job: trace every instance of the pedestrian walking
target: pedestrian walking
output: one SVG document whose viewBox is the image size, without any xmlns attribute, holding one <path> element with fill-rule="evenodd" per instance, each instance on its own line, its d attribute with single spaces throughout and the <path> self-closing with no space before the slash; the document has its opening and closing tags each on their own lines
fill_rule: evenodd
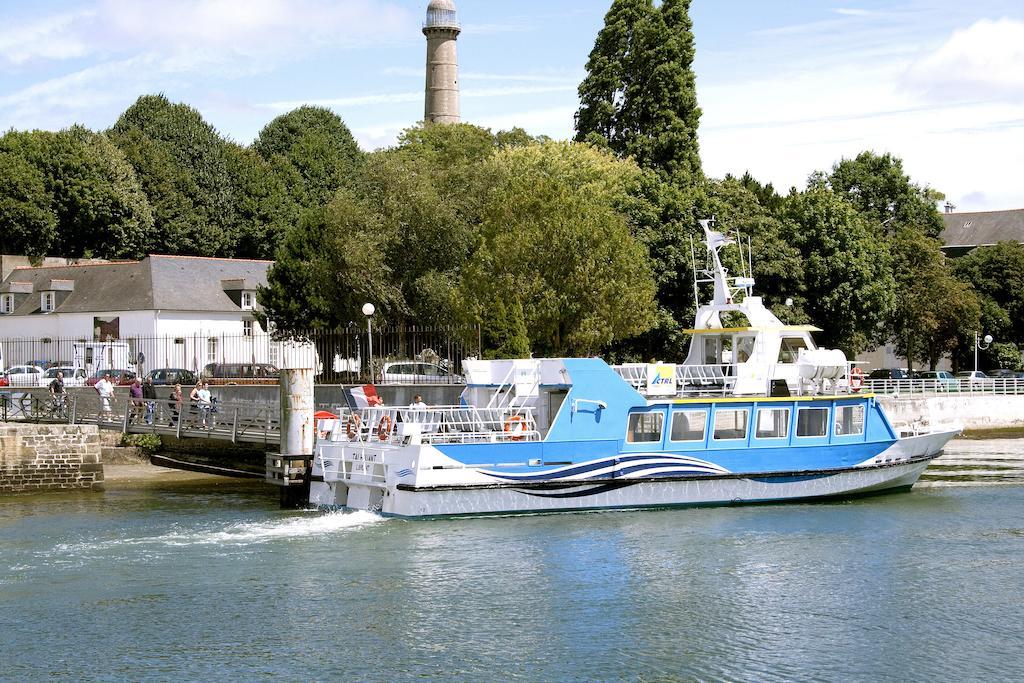
<svg viewBox="0 0 1024 683">
<path fill-rule="evenodd" d="M 180 384 L 175 384 L 168 401 L 168 407 L 170 408 L 171 414 L 170 426 L 177 426 L 178 421 L 180 418 L 183 401 L 183 392 Z"/>
<path fill-rule="evenodd" d="M 142 394 L 145 401 L 145 423 L 153 426 L 154 422 L 157 396 L 152 377 L 147 377 L 142 388 Z"/>
<path fill-rule="evenodd" d="M 96 383 L 94 387 L 100 398 L 100 418 L 104 420 L 112 420 L 111 406 L 111 402 L 114 392 L 114 388 L 111 380 L 111 376 L 108 372 Z"/>
<path fill-rule="evenodd" d="M 131 423 L 137 423 L 143 412 L 143 392 L 140 380 L 137 377 L 132 383 L 129 390 L 129 394 L 131 399 L 132 408 L 131 413 Z"/>
</svg>

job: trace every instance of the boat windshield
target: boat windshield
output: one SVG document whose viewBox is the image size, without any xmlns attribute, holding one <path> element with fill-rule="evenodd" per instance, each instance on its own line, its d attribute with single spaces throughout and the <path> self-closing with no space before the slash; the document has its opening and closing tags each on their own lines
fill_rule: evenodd
<svg viewBox="0 0 1024 683">
<path fill-rule="evenodd" d="M 799 354 L 800 350 L 808 348 L 805 340 L 801 337 L 794 338 L 782 338 L 778 360 L 779 363 L 795 363 Z"/>
</svg>

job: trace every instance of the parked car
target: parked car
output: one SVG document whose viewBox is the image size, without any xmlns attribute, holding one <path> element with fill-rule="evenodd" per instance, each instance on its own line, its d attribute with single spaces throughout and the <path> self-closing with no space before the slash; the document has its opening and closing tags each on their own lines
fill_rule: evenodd
<svg viewBox="0 0 1024 683">
<path fill-rule="evenodd" d="M 899 368 L 887 368 L 885 369 L 877 369 L 872 371 L 868 374 L 867 379 L 872 380 L 905 380 L 910 378 L 910 377 L 906 370 Z"/>
<path fill-rule="evenodd" d="M 109 373 L 112 383 L 117 386 L 128 386 L 132 384 L 137 376 L 135 371 L 126 369 L 109 369 L 98 371 L 85 382 L 86 386 L 93 386 L 103 377 Z"/>
<path fill-rule="evenodd" d="M 264 363 L 225 363 L 221 364 L 209 364 L 204 367 L 200 379 L 212 385 L 266 384 L 278 384 L 280 373 L 277 367 Z"/>
<path fill-rule="evenodd" d="M 45 372 L 43 368 L 37 365 L 17 365 L 8 369 L 7 374 L 8 386 L 15 387 L 38 387 Z"/>
<path fill-rule="evenodd" d="M 959 388 L 959 383 L 952 373 L 945 371 L 919 371 L 914 373 L 914 378 L 924 380 L 926 388 L 934 387 L 939 390 L 955 390 Z"/>
<path fill-rule="evenodd" d="M 76 368 L 69 366 L 56 366 L 46 370 L 39 384 L 40 387 L 49 387 L 50 383 L 55 379 L 58 372 L 63 373 L 63 380 L 66 387 L 79 387 L 84 386 L 87 380 L 87 374 L 85 370 L 81 368 Z"/>
<path fill-rule="evenodd" d="M 164 386 L 177 384 L 181 384 L 183 387 L 187 385 L 194 385 L 197 381 L 196 375 L 190 370 L 179 368 L 158 368 L 148 372 L 146 377 L 152 379 L 155 386 Z"/>
<path fill-rule="evenodd" d="M 1006 380 L 1009 379 L 1018 379 L 1022 377 L 1022 373 L 1008 369 L 994 369 L 987 374 L 989 378 Z"/>
<path fill-rule="evenodd" d="M 383 367 L 381 377 L 382 384 L 456 384 L 465 383 L 465 377 L 454 373 L 438 364 L 412 361 L 388 362 Z"/>
<path fill-rule="evenodd" d="M 991 381 L 987 375 L 981 371 L 962 371 L 955 374 L 955 378 L 962 384 L 969 384 L 970 387 L 977 387 L 991 384 Z"/>
</svg>

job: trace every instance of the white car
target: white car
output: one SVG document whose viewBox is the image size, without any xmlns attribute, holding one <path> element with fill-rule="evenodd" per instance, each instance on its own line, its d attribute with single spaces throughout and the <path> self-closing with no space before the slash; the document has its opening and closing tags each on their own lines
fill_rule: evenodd
<svg viewBox="0 0 1024 683">
<path fill-rule="evenodd" d="M 65 366 L 59 367 L 52 367 L 46 370 L 38 386 L 48 388 L 50 384 L 56 377 L 58 371 L 62 373 L 65 387 L 79 387 L 84 386 L 88 375 L 84 369 Z"/>
<path fill-rule="evenodd" d="M 14 387 L 38 387 L 45 372 L 43 368 L 35 365 L 17 365 L 10 368 L 7 372 L 7 377 L 9 386 Z"/>
<path fill-rule="evenodd" d="M 465 378 L 446 369 L 437 364 L 414 361 L 401 361 L 384 364 L 382 371 L 382 384 L 460 384 L 465 383 Z"/>
</svg>

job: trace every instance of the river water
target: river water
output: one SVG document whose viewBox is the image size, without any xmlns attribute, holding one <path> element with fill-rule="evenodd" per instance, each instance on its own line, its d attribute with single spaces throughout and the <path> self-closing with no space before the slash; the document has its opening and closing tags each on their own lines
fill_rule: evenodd
<svg viewBox="0 0 1024 683">
<path fill-rule="evenodd" d="M 912 492 L 849 502 L 413 522 L 356 514 L 278 511 L 274 491 L 262 484 L 221 480 L 111 488 L 103 493 L 0 497 L 0 678 L 13 681 L 64 680 L 597 681 L 634 680 L 879 681 L 1011 681 L 1024 679 L 1024 441 L 957 442 Z"/>
</svg>

